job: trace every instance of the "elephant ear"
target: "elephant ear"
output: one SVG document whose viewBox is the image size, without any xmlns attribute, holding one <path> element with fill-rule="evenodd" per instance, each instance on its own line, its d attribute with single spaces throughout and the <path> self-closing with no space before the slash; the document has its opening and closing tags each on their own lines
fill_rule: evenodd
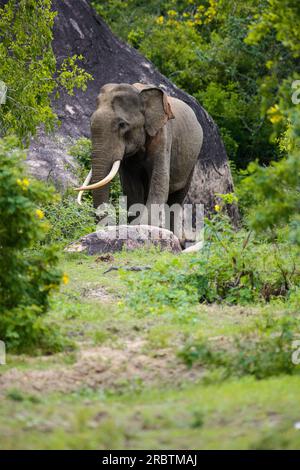
<svg viewBox="0 0 300 470">
<path fill-rule="evenodd" d="M 169 119 L 174 119 L 175 117 L 172 111 L 167 95 L 161 89 L 154 87 L 148 87 L 141 90 L 140 94 L 143 104 L 144 108 L 145 120 L 145 126 L 147 133 L 151 136 L 155 136 L 159 130 L 164 126 Z"/>
</svg>

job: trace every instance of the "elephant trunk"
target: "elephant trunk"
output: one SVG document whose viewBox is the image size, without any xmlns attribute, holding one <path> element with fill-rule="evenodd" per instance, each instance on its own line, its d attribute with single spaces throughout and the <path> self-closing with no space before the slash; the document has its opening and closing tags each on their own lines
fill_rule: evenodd
<svg viewBox="0 0 300 470">
<path fill-rule="evenodd" d="M 93 149 L 92 158 L 92 175 L 91 184 L 97 183 L 98 181 L 102 180 L 106 177 L 110 169 L 108 164 L 107 166 L 107 160 L 109 164 L 108 158 L 103 156 L 104 154 Z M 95 208 L 104 203 L 109 202 L 109 191 L 110 183 L 100 188 L 93 190 L 93 204 Z"/>
<path fill-rule="evenodd" d="M 115 132 L 114 128 L 111 121 L 112 116 L 96 111 L 92 117 L 91 122 L 92 150 L 92 169 L 85 181 L 84 186 L 75 189 L 79 191 L 78 202 L 80 205 L 81 201 L 82 191 L 89 190 L 93 190 L 93 204 L 96 209 L 102 204 L 109 202 L 109 183 L 116 174 L 119 168 L 120 164 L 125 152 L 125 142 L 120 138 L 120 134 Z"/>
<path fill-rule="evenodd" d="M 121 161 L 123 157 L 125 149 L 123 145 L 119 143 L 116 145 L 116 140 L 115 136 L 109 136 L 109 139 L 106 138 L 104 142 L 96 137 L 98 136 L 93 136 L 92 139 L 93 146 L 92 155 L 92 176 L 91 183 L 92 185 L 103 180 L 104 185 L 93 190 L 93 203 L 95 208 L 96 208 L 103 203 L 109 202 L 109 189 L 110 185 L 109 182 L 116 174 L 120 165 L 115 163 Z M 107 146 L 107 141 L 111 143 Z"/>
</svg>

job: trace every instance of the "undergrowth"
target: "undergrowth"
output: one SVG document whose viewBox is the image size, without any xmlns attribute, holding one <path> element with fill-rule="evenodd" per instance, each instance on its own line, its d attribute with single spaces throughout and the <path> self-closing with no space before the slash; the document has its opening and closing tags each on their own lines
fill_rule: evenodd
<svg viewBox="0 0 300 470">
<path fill-rule="evenodd" d="M 282 374 L 288 374 L 299 373 L 299 362 L 294 354 L 298 354 L 296 349 L 298 344 L 296 338 L 299 338 L 300 328 L 300 319 L 289 315 L 285 315 L 280 318 L 276 318 L 270 314 L 255 321 L 254 326 L 246 332 L 233 337 L 231 341 L 224 347 L 215 342 L 202 338 L 194 340 L 188 340 L 179 353 L 179 357 L 190 367 L 196 364 L 209 367 L 211 371 L 215 369 L 220 369 L 220 378 L 225 379 L 233 376 L 238 377 L 246 375 L 252 375 L 257 379 L 261 379 Z"/>
<path fill-rule="evenodd" d="M 250 231 L 233 229 L 227 216 L 218 211 L 211 220 L 206 219 L 205 243 L 202 250 L 193 255 L 178 255 L 162 254 L 161 259 L 154 264 L 151 269 L 140 273 L 137 281 L 137 275 L 123 274 L 129 287 L 129 305 L 139 314 L 147 314 L 172 312 L 182 315 L 188 315 L 189 307 L 201 303 L 225 303 L 229 305 L 242 305 L 258 303 L 265 304 L 277 299 L 287 301 L 292 297 L 299 300 L 299 290 L 300 272 L 297 267 L 298 248 L 283 242 L 275 241 L 271 243 L 257 237 Z"/>
</svg>

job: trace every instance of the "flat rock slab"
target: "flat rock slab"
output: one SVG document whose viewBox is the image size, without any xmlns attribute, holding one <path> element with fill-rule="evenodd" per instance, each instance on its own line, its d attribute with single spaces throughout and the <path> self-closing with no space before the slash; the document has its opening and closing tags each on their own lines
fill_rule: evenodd
<svg viewBox="0 0 300 470">
<path fill-rule="evenodd" d="M 148 248 L 154 246 L 158 247 L 162 250 L 166 250 L 175 253 L 181 252 L 181 247 L 178 239 L 170 230 L 148 225 L 122 225 L 118 226 L 110 226 L 98 231 L 87 235 L 81 238 L 77 241 L 67 246 L 64 251 L 71 252 L 84 252 L 90 255 L 102 253 L 111 253 L 121 251 L 124 249 L 133 250 L 145 247 Z"/>
</svg>

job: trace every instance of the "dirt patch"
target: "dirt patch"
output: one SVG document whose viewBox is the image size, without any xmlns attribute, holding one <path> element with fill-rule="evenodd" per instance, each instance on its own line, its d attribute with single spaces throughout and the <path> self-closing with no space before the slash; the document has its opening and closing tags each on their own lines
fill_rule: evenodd
<svg viewBox="0 0 300 470">
<path fill-rule="evenodd" d="M 109 302 L 113 302 L 115 300 L 113 296 L 107 292 L 104 288 L 99 286 L 100 287 L 89 288 L 85 288 L 82 293 L 82 294 L 85 298 L 89 298 L 93 299 L 98 300 L 105 303 Z"/>
<path fill-rule="evenodd" d="M 178 360 L 173 351 L 167 349 L 157 350 L 154 356 L 147 355 L 142 351 L 146 341 L 139 339 L 127 341 L 122 349 L 113 348 L 106 346 L 84 349 L 79 353 L 77 362 L 69 366 L 63 365 L 47 370 L 35 370 L 25 371 L 14 368 L 3 374 L 0 378 L 0 394 L 4 395 L 10 389 L 16 388 L 26 393 L 43 392 L 47 393 L 54 392 L 71 392 L 84 387 L 95 389 L 103 388 L 104 389 L 121 390 L 128 387 L 148 385 L 153 386 L 159 386 L 166 384 L 179 385 L 190 380 L 194 381 L 203 374 L 203 370 L 197 369 L 190 370 Z"/>
</svg>

